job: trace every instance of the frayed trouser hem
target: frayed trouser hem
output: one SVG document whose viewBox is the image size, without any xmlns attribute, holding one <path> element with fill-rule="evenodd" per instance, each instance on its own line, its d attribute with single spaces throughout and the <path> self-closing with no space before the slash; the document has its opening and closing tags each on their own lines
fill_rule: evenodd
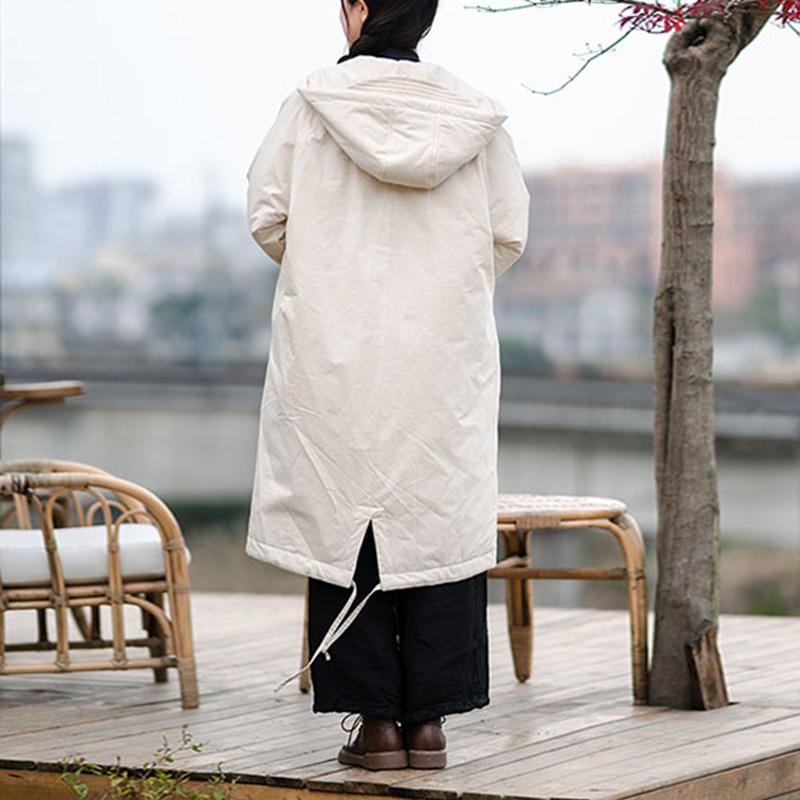
<svg viewBox="0 0 800 800">
<path fill-rule="evenodd" d="M 459 713 L 464 713 L 481 708 L 489 704 L 490 700 L 488 696 L 482 696 L 466 700 L 450 701 L 427 707 L 422 709 L 405 712 L 401 720 L 407 723 L 412 723 L 425 721 L 435 719 L 440 716 Z"/>
<path fill-rule="evenodd" d="M 331 706 L 323 706 L 317 703 L 312 707 L 313 713 L 359 713 L 366 716 L 389 719 L 393 719 L 399 722 L 412 723 L 435 719 L 444 715 L 462 713 L 484 707 L 489 704 L 490 700 L 488 696 L 484 695 L 466 700 L 449 701 L 419 709 L 409 711 L 405 711 L 395 706 L 370 707 L 362 704 L 341 702 Z"/>
</svg>

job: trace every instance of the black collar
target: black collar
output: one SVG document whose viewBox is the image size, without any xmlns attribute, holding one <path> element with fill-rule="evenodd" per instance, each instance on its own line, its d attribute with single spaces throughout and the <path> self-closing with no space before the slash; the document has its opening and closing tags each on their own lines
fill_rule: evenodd
<svg viewBox="0 0 800 800">
<path fill-rule="evenodd" d="M 402 47 L 388 47 L 376 53 L 370 54 L 379 57 L 392 58 L 398 60 L 407 60 L 419 62 L 419 57 L 416 51 L 413 49 Z M 336 63 L 340 63 L 354 57 L 360 54 L 351 54 L 347 53 L 338 59 Z"/>
</svg>

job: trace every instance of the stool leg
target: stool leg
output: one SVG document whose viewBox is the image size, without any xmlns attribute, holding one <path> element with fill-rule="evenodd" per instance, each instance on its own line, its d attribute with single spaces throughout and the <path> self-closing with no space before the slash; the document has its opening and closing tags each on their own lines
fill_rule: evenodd
<svg viewBox="0 0 800 800">
<path fill-rule="evenodd" d="M 512 578 L 506 578 L 506 598 L 508 629 L 515 674 L 519 682 L 526 682 L 532 673 L 533 649 L 533 629 L 532 625 L 533 605 L 533 592 L 532 581 L 528 578 Z M 517 555 L 525 558 L 525 564 L 529 563 L 527 548 L 528 532 L 524 531 L 503 532 L 505 556 Z"/>
<path fill-rule="evenodd" d="M 644 705 L 648 704 L 649 682 L 648 659 L 648 614 L 645 572 L 645 548 L 642 535 L 635 518 L 626 512 L 609 521 L 622 549 L 627 573 L 627 588 L 631 635 L 631 649 L 634 705 Z"/>
<path fill-rule="evenodd" d="M 309 657 L 308 624 L 309 584 L 307 579 L 305 583 L 304 600 L 304 612 L 302 638 L 301 666 L 305 664 Z M 310 670 L 306 670 L 299 675 L 299 687 L 301 692 L 308 693 L 311 685 Z"/>
</svg>

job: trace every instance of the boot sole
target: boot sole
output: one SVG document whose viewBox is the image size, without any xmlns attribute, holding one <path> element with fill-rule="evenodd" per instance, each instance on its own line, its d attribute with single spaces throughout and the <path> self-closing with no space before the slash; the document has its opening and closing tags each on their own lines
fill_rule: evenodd
<svg viewBox="0 0 800 800">
<path fill-rule="evenodd" d="M 413 768 L 427 769 L 436 768 L 444 768 L 446 765 L 446 750 L 408 750 L 408 756 L 409 766 Z"/>
<path fill-rule="evenodd" d="M 342 748 L 339 752 L 338 761 L 343 764 L 362 767 L 371 770 L 394 769 L 401 769 L 408 766 L 408 755 L 405 749 L 393 751 L 371 752 L 361 754 L 352 752 Z"/>
</svg>

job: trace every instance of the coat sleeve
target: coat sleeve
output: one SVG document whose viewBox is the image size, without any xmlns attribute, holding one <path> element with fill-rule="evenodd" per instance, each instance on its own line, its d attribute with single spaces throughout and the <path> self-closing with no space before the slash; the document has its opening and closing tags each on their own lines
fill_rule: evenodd
<svg viewBox="0 0 800 800">
<path fill-rule="evenodd" d="M 494 242 L 494 255 L 495 275 L 499 276 L 511 267 L 521 256 L 527 244 L 529 219 L 530 198 L 511 137 L 502 125 L 487 146 L 487 166 L 490 213 Z"/>
<path fill-rule="evenodd" d="M 282 263 L 286 242 L 286 227 L 288 216 L 291 182 L 292 166 L 298 127 L 298 112 L 303 98 L 294 91 L 282 101 L 276 117 L 253 158 L 246 174 L 248 182 L 247 199 L 247 211 L 250 233 L 263 251 L 279 265 Z"/>
</svg>

